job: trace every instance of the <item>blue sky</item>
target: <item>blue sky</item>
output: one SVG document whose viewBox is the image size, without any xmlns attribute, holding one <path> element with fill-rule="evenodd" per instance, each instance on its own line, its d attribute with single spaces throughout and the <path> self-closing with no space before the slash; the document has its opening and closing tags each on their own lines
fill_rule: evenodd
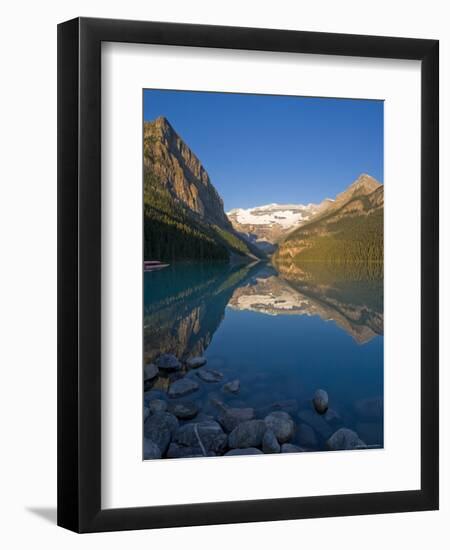
<svg viewBox="0 0 450 550">
<path fill-rule="evenodd" d="M 319 202 L 327 197 L 333 198 L 355 180 L 360 173 L 368 173 L 383 183 L 383 101 L 338 99 L 156 90 L 144 90 L 144 120 L 151 120 L 163 114 L 181 137 L 198 157 L 208 172 L 212 182 L 224 200 L 226 211 L 239 207 L 245 208 L 271 203 L 300 203 Z"/>
</svg>

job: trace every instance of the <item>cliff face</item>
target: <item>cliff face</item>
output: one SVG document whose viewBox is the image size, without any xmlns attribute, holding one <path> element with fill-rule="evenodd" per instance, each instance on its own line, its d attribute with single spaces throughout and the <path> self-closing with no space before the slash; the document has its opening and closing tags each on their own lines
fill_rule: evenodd
<svg viewBox="0 0 450 550">
<path fill-rule="evenodd" d="M 230 258 L 253 259 L 260 255 L 259 251 L 246 241 L 234 230 L 223 209 L 223 202 L 201 162 L 176 132 L 166 118 L 160 117 L 153 121 L 144 123 L 144 223 L 145 247 L 144 251 L 146 259 L 183 260 L 229 260 Z"/>
<path fill-rule="evenodd" d="M 288 235 L 280 245 L 276 259 L 279 263 L 286 260 L 313 261 L 326 261 L 343 263 L 366 262 L 383 262 L 383 223 L 384 187 L 372 177 L 363 174 L 321 212 L 314 216 L 306 223 Z"/>
<path fill-rule="evenodd" d="M 157 178 L 160 185 L 170 193 L 174 200 L 182 204 L 206 221 L 216 223 L 222 226 L 229 226 L 228 220 L 224 212 L 222 199 L 211 182 L 208 174 L 200 161 L 175 131 L 165 117 L 160 117 L 153 121 L 144 123 L 144 171 L 151 171 Z"/>
</svg>

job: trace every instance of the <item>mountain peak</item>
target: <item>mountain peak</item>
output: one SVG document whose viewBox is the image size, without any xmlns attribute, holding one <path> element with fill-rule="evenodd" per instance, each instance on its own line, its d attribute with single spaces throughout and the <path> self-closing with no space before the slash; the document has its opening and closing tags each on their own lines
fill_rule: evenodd
<svg viewBox="0 0 450 550">
<path fill-rule="evenodd" d="M 351 189 L 362 191 L 368 194 L 376 190 L 376 189 L 382 185 L 374 178 L 368 174 L 363 173 L 348 187 L 347 191 Z"/>
</svg>

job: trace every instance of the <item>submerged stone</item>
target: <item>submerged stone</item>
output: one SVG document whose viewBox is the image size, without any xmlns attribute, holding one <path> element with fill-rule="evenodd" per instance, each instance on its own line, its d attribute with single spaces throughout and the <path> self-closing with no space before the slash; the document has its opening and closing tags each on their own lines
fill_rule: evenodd
<svg viewBox="0 0 450 550">
<path fill-rule="evenodd" d="M 327 411 L 328 407 L 329 400 L 328 395 L 326 391 L 322 389 L 318 389 L 315 393 L 312 401 L 315 409 L 319 414 L 323 414 Z"/>
<path fill-rule="evenodd" d="M 196 373 L 199 378 L 205 382 L 211 383 L 215 383 L 220 381 L 223 377 L 222 373 L 218 371 L 207 369 L 202 369 L 196 372 Z"/>
<path fill-rule="evenodd" d="M 195 358 L 190 358 L 186 360 L 186 364 L 189 368 L 193 369 L 198 368 L 204 366 L 207 362 L 206 358 L 202 357 L 193 357 Z"/>
<path fill-rule="evenodd" d="M 291 439 L 294 433 L 294 429 L 295 427 L 293 419 L 291 418 L 289 414 L 283 411 L 276 411 L 271 413 L 265 417 L 264 421 L 267 427 L 273 431 L 279 443 L 285 443 Z"/>
<path fill-rule="evenodd" d="M 356 432 L 347 428 L 340 428 L 329 438 L 327 442 L 327 446 L 329 450 L 346 450 L 361 449 L 366 448 L 366 444 L 361 440 Z"/>
<path fill-rule="evenodd" d="M 170 385 L 168 393 L 169 397 L 174 398 L 185 396 L 198 390 L 200 385 L 195 381 L 189 378 L 183 378 L 177 380 Z"/>
<path fill-rule="evenodd" d="M 260 447 L 262 443 L 262 439 L 266 429 L 266 423 L 262 420 L 249 420 L 241 423 L 230 433 L 228 443 L 230 448 L 237 448 Z"/>
</svg>

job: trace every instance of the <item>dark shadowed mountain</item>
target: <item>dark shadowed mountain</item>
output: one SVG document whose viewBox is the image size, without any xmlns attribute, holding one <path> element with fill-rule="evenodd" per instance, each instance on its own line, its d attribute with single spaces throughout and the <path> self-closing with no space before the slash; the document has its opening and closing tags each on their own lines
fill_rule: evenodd
<svg viewBox="0 0 450 550">
<path fill-rule="evenodd" d="M 200 161 L 176 132 L 166 118 L 160 117 L 153 121 L 144 123 L 144 259 L 177 260 L 250 260 L 263 256 L 261 251 L 243 239 L 233 228 L 224 211 L 222 199 L 213 185 L 207 172 Z"/>
</svg>

